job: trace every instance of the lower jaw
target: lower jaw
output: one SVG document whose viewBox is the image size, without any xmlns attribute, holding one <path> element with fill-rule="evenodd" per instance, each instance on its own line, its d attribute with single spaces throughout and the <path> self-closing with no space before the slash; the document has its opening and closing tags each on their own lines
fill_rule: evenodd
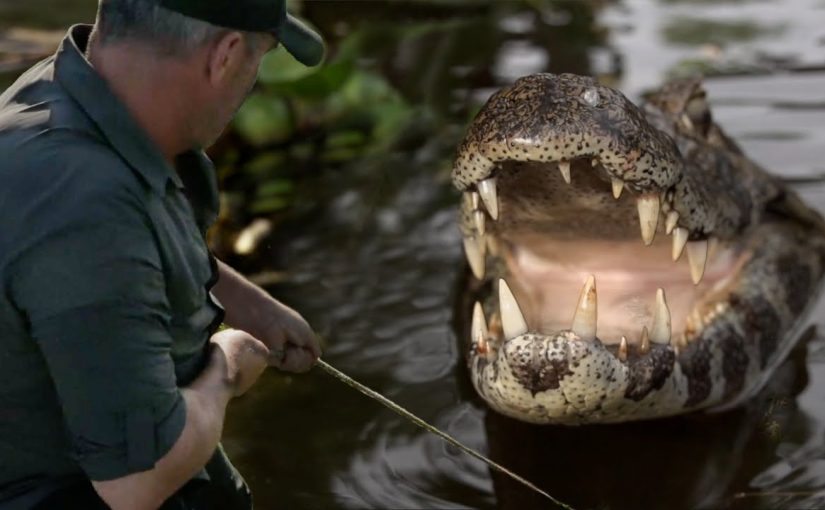
<svg viewBox="0 0 825 510">
<path fill-rule="evenodd" d="M 514 380 L 512 368 L 518 359 L 506 353 L 524 339 L 505 340 L 499 335 L 491 340 L 489 353 L 483 354 L 474 348 L 467 350 L 472 382 L 483 399 L 495 410 L 524 421 L 543 424 L 611 423 L 655 418 L 707 408 L 730 408 L 756 393 L 797 340 L 804 322 L 799 320 L 816 297 L 825 266 L 825 239 L 821 233 L 791 222 L 766 223 L 753 229 L 737 250 L 730 251 L 720 278 L 704 280 L 696 291 L 701 296 L 684 320 L 688 345 L 652 345 L 646 353 L 631 344 L 626 359 L 616 354 L 621 350 L 611 343 L 610 332 L 605 333 L 600 312 L 598 341 L 586 342 L 571 332 L 569 322 L 553 334 L 547 330 L 529 335 L 535 343 L 534 353 L 544 353 L 538 346 L 553 346 L 553 351 L 529 359 L 544 363 L 533 367 L 527 382 Z M 536 283 L 538 272 L 524 269 L 540 265 L 524 264 L 524 244 L 500 242 L 498 273 L 525 297 Z M 572 311 L 579 289 L 570 290 L 579 273 L 605 267 L 575 256 L 583 265 L 577 271 L 571 260 L 542 256 L 552 281 L 545 294 L 558 293 Z M 548 373 L 556 374 L 555 388 L 531 388 Z M 488 308 L 498 308 L 497 297 L 483 298 Z M 538 309 L 525 318 L 533 325 L 543 311 Z M 650 285 L 645 279 L 631 283 L 644 291 Z M 523 296 L 524 308 L 533 310 L 532 302 Z M 564 315 L 555 312 L 550 320 L 564 321 Z M 546 256 L 546 252 L 530 244 L 531 251 Z M 563 272 L 553 270 L 558 264 L 567 267 Z M 610 281 L 609 271 L 604 271 L 604 281 Z M 724 259 L 717 258 L 713 268 Z M 549 361 L 553 372 L 547 371 Z"/>
</svg>

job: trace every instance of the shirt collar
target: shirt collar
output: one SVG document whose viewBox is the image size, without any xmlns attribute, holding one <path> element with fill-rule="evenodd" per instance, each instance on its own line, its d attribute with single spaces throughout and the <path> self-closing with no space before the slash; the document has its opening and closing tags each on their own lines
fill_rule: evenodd
<svg viewBox="0 0 825 510">
<path fill-rule="evenodd" d="M 115 95 L 106 82 L 96 71 L 84 55 L 87 43 L 92 29 L 92 25 L 75 25 L 70 30 L 57 52 L 55 63 L 56 78 L 96 125 L 109 143 L 131 167 L 142 175 L 158 193 L 164 194 L 169 179 L 179 188 L 184 187 L 181 178 L 172 166 L 167 162 L 158 148 L 138 125 L 125 106 Z"/>
</svg>

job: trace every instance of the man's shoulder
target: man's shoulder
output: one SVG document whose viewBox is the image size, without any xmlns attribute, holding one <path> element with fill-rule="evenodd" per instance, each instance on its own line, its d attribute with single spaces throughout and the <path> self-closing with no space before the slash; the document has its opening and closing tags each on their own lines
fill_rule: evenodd
<svg viewBox="0 0 825 510">
<path fill-rule="evenodd" d="M 71 130 L 84 133 L 90 136 L 96 136 L 96 128 L 77 103 L 55 77 L 54 56 L 37 64 L 21 75 L 0 97 L 0 141 L 22 137 L 28 137 L 33 132 L 58 129 Z"/>
<path fill-rule="evenodd" d="M 148 188 L 115 151 L 104 143 L 75 130 L 53 129 L 31 134 L 25 142 L 11 149 L 0 140 L 0 231 L 4 231 L 7 241 L 15 241 L 23 248 L 34 243 L 39 239 L 82 228 L 87 225 L 103 222 L 114 225 L 123 222 L 136 222 L 148 224 Z"/>
<path fill-rule="evenodd" d="M 148 186 L 111 144 L 81 106 L 54 76 L 54 58 L 38 63 L 18 79 L 0 98 L 0 180 L 8 189 L 23 185 L 30 194 L 46 188 L 40 185 L 44 182 L 59 181 L 67 192 L 88 197 L 119 191 L 127 191 L 144 196 Z"/>
<path fill-rule="evenodd" d="M 41 243 L 67 235 L 82 236 L 96 225 L 99 231 L 106 225 L 114 232 L 123 225 L 140 225 L 151 229 L 147 188 L 124 161 L 111 149 L 99 142 L 72 131 L 54 130 L 37 134 L 14 155 L 6 154 L 0 141 L 0 232 L 4 233 L 0 241 L 0 274 L 4 265 L 10 264 Z M 15 163 L 5 164 L 7 159 L 13 159 Z"/>
<path fill-rule="evenodd" d="M 0 96 L 0 179 L 10 186 L 16 179 L 55 178 L 54 171 L 94 173 L 97 166 L 124 167 L 125 163 L 108 145 L 95 126 L 79 105 L 54 77 L 54 57 L 41 62 L 27 71 Z M 99 172 L 99 177 L 104 179 L 122 176 L 126 172 Z"/>
<path fill-rule="evenodd" d="M 77 130 L 67 129 L 46 129 L 41 131 L 31 132 L 15 140 L 4 140 L 0 131 L 0 180 L 9 188 L 19 187 L 29 193 L 48 192 L 51 187 L 59 185 L 64 195 L 75 195 L 79 197 L 92 198 L 96 195 L 123 192 L 144 196 L 147 187 L 118 153 L 104 141 Z"/>
</svg>

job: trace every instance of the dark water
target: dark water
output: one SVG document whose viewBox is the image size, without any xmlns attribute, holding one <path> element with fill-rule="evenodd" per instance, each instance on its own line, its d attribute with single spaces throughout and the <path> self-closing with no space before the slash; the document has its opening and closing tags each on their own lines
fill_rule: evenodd
<svg viewBox="0 0 825 510">
<path fill-rule="evenodd" d="M 303 313 L 327 341 L 325 359 L 471 446 L 489 454 L 574 507 L 608 509 L 677 508 L 794 509 L 825 507 L 825 341 L 819 331 L 825 316 L 825 302 L 818 303 L 798 349 L 759 396 L 748 407 L 720 415 L 699 415 L 639 424 L 578 428 L 538 427 L 503 418 L 487 410 L 472 393 L 464 376 L 456 333 L 454 304 L 465 272 L 454 211 L 457 198 L 448 181 L 452 153 L 472 112 L 493 90 L 523 74 L 542 71 L 594 74 L 635 96 L 676 70 L 721 69 L 729 75 L 708 80 L 707 85 L 717 119 L 762 165 L 790 179 L 807 200 L 825 213 L 825 208 L 825 69 L 825 4 L 822 0 L 748 1 L 635 0 L 623 2 L 535 2 L 304 2 L 305 13 L 336 39 L 367 24 L 376 33 L 409 29 L 403 37 L 379 38 L 363 65 L 380 70 L 424 116 L 396 149 L 368 157 L 355 166 L 310 176 L 313 193 L 255 259 L 255 270 L 286 271 L 287 280 L 270 290 Z M 293 378 L 271 373 L 246 397 L 232 404 L 225 436 L 226 449 L 248 479 L 260 509 L 463 508 L 549 508 L 544 501 L 319 371 Z"/>
</svg>

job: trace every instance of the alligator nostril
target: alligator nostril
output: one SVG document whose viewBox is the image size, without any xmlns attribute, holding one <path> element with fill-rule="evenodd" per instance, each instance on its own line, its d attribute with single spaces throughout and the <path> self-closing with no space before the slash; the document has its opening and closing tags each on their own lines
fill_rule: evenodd
<svg viewBox="0 0 825 510">
<path fill-rule="evenodd" d="M 582 95 L 582 99 L 589 105 L 594 107 L 599 105 L 600 100 L 600 96 L 597 90 L 592 88 L 586 90 Z"/>
</svg>

